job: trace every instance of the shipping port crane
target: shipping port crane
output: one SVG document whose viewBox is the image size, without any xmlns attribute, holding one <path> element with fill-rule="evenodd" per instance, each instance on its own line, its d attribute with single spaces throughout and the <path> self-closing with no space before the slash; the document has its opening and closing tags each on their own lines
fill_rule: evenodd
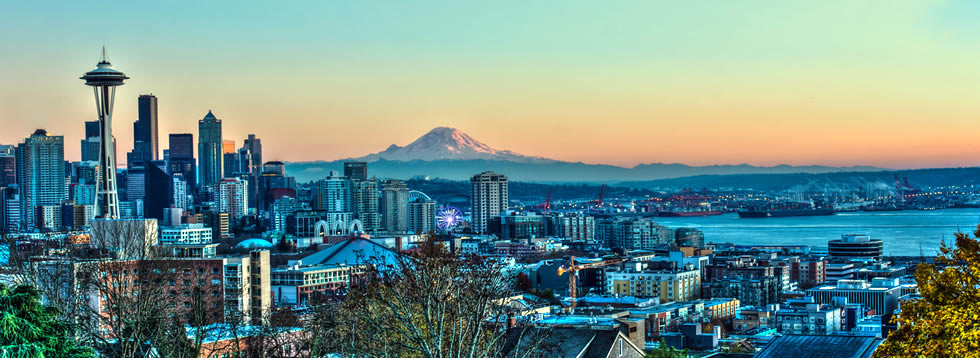
<svg viewBox="0 0 980 358">
<path fill-rule="evenodd" d="M 546 215 L 550 213 L 551 205 L 551 200 L 552 190 L 549 190 L 548 194 L 545 201 L 543 203 L 533 206 L 533 209 L 539 210 L 539 213 Z"/>
<path fill-rule="evenodd" d="M 591 205 L 595 205 L 596 207 L 600 207 L 604 205 L 604 192 L 606 185 L 607 184 L 602 184 L 600 188 L 600 192 L 599 195 L 598 200 L 593 200 L 588 202 L 587 204 Z"/>
</svg>

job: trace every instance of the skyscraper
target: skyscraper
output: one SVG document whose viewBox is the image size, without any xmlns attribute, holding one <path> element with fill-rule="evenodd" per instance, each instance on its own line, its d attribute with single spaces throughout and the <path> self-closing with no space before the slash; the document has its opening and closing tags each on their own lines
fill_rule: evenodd
<svg viewBox="0 0 980 358">
<path fill-rule="evenodd" d="M 16 147 L 12 145 L 0 145 L 0 187 L 10 186 L 11 185 L 16 184 Z"/>
<path fill-rule="evenodd" d="M 190 206 L 188 202 L 187 184 L 180 178 L 175 177 L 171 177 L 173 185 L 173 207 L 179 209 L 183 210 L 187 210 Z"/>
<path fill-rule="evenodd" d="M 158 127 L 157 96 L 151 95 L 140 95 L 138 98 L 138 119 L 134 124 L 134 142 L 133 151 L 128 154 L 127 162 L 127 166 L 137 163 L 142 163 L 147 160 L 159 160 L 159 150 Z"/>
<path fill-rule="evenodd" d="M 494 216 L 499 216 L 501 212 L 508 209 L 508 179 L 503 175 L 494 173 L 490 171 L 487 171 L 476 175 L 471 178 L 471 216 L 472 228 L 475 232 L 480 234 L 488 232 L 490 218 Z"/>
<path fill-rule="evenodd" d="M 188 187 L 187 194 L 192 193 L 197 184 L 196 165 L 193 149 L 193 135 L 189 133 L 182 134 L 169 134 L 169 147 L 168 170 L 169 174 L 174 178 L 180 178 Z"/>
<path fill-rule="evenodd" d="M 261 174 L 258 178 L 257 200 L 261 211 L 270 210 L 273 202 L 278 199 L 284 196 L 297 197 L 295 178 L 286 175 L 283 162 L 272 161 L 264 164 L 260 169 Z"/>
<path fill-rule="evenodd" d="M 367 180 L 367 163 L 363 162 L 344 162 L 344 176 L 348 177 L 353 180 Z"/>
<path fill-rule="evenodd" d="M 339 172 L 335 171 L 331 171 L 328 177 L 320 180 L 317 184 L 314 205 L 314 209 L 321 210 L 331 213 L 351 212 L 351 203 L 351 182 L 346 176 L 341 176 Z"/>
<path fill-rule="evenodd" d="M 99 153 L 101 145 L 100 130 L 99 121 L 87 121 L 85 124 L 85 137 L 81 141 L 81 161 L 92 161 L 99 162 Z"/>
<path fill-rule="evenodd" d="M 256 134 L 249 134 L 247 138 L 244 140 L 243 145 L 239 152 L 241 157 L 242 150 L 246 150 L 249 156 L 248 161 L 250 167 L 248 171 L 251 175 L 250 180 L 251 183 L 258 183 L 262 169 L 262 149 L 261 140 L 254 135 Z M 259 186 L 254 184 L 249 186 L 249 203 L 250 207 L 258 207 L 260 199 L 258 198 Z"/>
<path fill-rule="evenodd" d="M 38 129 L 16 148 L 17 174 L 17 180 L 21 196 L 21 216 L 28 229 L 36 228 L 36 211 L 39 206 L 58 206 L 66 196 L 63 136 L 49 136 L 45 130 Z"/>
<path fill-rule="evenodd" d="M 373 232 L 381 229 L 381 219 L 378 204 L 379 206 L 377 180 L 373 178 L 365 180 L 352 180 L 351 187 L 351 209 L 354 219 L 360 220 L 366 232 Z"/>
<path fill-rule="evenodd" d="M 382 202 L 383 210 L 382 221 L 384 230 L 388 232 L 405 232 L 409 231 L 408 220 L 409 190 L 406 184 L 400 180 L 392 179 L 385 182 L 382 188 Z"/>
<path fill-rule="evenodd" d="M 223 155 L 222 124 L 221 120 L 217 119 L 210 110 L 205 117 L 199 121 L 199 148 L 198 152 L 199 156 L 200 186 L 212 186 L 218 183 L 223 177 L 222 153 Z M 171 158 L 175 154 L 171 151 Z"/>
<path fill-rule="evenodd" d="M 21 211 L 22 207 L 20 197 L 15 188 L 0 186 L 0 233 L 6 233 L 17 232 L 21 228 L 22 220 Z"/>
<path fill-rule="evenodd" d="M 112 113 L 115 91 L 116 87 L 123 85 L 125 79 L 130 79 L 125 74 L 112 68 L 103 47 L 102 58 L 95 70 L 86 73 L 81 79 L 85 80 L 85 84 L 93 87 L 99 119 L 100 139 L 99 162 L 99 177 L 97 183 L 97 218 L 116 219 L 120 216 L 119 200 L 117 190 L 115 148 L 112 132 Z"/>
<path fill-rule="evenodd" d="M 149 218 L 155 218 L 161 221 L 164 219 L 164 209 L 172 206 L 174 198 L 173 193 L 173 182 L 171 178 L 161 166 L 164 164 L 159 161 L 144 161 L 145 170 L 144 177 L 144 183 L 145 193 L 143 203 L 144 217 Z"/>
</svg>

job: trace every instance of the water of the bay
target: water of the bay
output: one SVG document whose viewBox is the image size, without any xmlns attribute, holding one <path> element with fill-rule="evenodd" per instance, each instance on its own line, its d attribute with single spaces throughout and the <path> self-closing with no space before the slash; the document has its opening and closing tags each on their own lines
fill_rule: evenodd
<svg viewBox="0 0 980 358">
<path fill-rule="evenodd" d="M 837 239 L 843 234 L 867 234 L 874 238 L 883 240 L 885 254 L 899 256 L 935 255 L 943 238 L 949 246 L 954 243 L 954 233 L 959 231 L 973 233 L 980 221 L 980 209 L 947 209 L 928 211 L 856 212 L 837 213 L 830 216 L 820 216 L 752 219 L 740 218 L 735 214 L 701 217 L 690 217 L 656 218 L 656 221 L 671 228 L 684 227 L 695 227 L 704 232 L 706 242 L 745 244 L 799 245 L 803 244 L 818 247 L 826 247 L 828 240 Z"/>
</svg>

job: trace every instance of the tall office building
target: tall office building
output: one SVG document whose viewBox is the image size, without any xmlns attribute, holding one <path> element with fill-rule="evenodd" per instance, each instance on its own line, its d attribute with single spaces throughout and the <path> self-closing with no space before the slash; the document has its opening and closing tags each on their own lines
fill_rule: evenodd
<svg viewBox="0 0 980 358">
<path fill-rule="evenodd" d="M 222 124 L 221 120 L 217 119 L 210 110 L 205 117 L 199 121 L 198 155 L 200 183 L 201 186 L 212 186 L 218 183 L 222 179 L 223 175 L 222 154 L 223 156 Z M 171 158 L 175 154 L 171 151 Z"/>
<path fill-rule="evenodd" d="M 352 180 L 367 180 L 367 163 L 363 162 L 344 162 L 344 175 Z"/>
<path fill-rule="evenodd" d="M 100 130 L 99 121 L 87 121 L 85 124 L 85 137 L 81 141 L 81 161 L 93 161 L 98 162 L 99 158 L 100 145 L 101 141 L 100 136 Z"/>
<path fill-rule="evenodd" d="M 222 177 L 224 178 L 235 177 L 237 172 L 236 168 L 238 165 L 238 154 L 233 140 L 223 140 L 222 151 L 223 164 Z"/>
<path fill-rule="evenodd" d="M 392 179 L 385 182 L 382 188 L 382 225 L 385 231 L 390 232 L 406 232 L 409 230 L 408 223 L 409 190 L 406 184 L 400 180 Z"/>
<path fill-rule="evenodd" d="M 250 158 L 249 160 L 251 164 L 250 172 L 254 174 L 260 173 L 262 165 L 262 149 L 261 140 L 254 135 L 256 134 L 248 134 L 247 138 L 244 140 L 242 148 L 247 149 L 250 154 Z"/>
<path fill-rule="evenodd" d="M 193 148 L 193 135 L 188 132 L 183 134 L 169 134 L 169 144 L 168 173 L 174 178 L 180 178 L 188 187 L 187 193 L 192 194 L 197 185 L 197 171 Z"/>
<path fill-rule="evenodd" d="M 8 186 L 16 184 L 16 147 L 12 145 L 0 145 L 0 187 Z"/>
<path fill-rule="evenodd" d="M 138 99 L 138 112 L 139 120 L 134 125 L 134 137 L 135 143 L 142 153 L 148 154 L 145 160 L 159 160 L 159 146 L 157 97 L 151 94 L 149 95 L 140 95 Z"/>
<path fill-rule="evenodd" d="M 98 173 L 97 162 L 88 161 L 86 162 L 79 162 L 74 167 L 74 182 L 80 184 L 95 185 Z"/>
<path fill-rule="evenodd" d="M 138 98 L 138 119 L 134 124 L 134 143 L 133 150 L 127 156 L 127 167 L 137 164 L 142 163 L 147 160 L 159 160 L 158 122 L 157 101 L 157 97 L 150 95 L 140 95 Z"/>
<path fill-rule="evenodd" d="M 258 184 L 257 199 L 260 211 L 270 210 L 272 203 L 276 200 L 284 196 L 297 197 L 295 178 L 285 174 L 284 164 L 281 162 L 271 161 L 264 164 L 260 169 L 261 173 Z"/>
<path fill-rule="evenodd" d="M 17 181 L 21 196 L 21 216 L 26 228 L 31 229 L 36 228 L 37 208 L 41 206 L 55 206 L 60 205 L 66 196 L 63 136 L 49 136 L 45 130 L 39 129 L 23 142 L 19 144 L 16 150 L 17 172 Z"/>
<path fill-rule="evenodd" d="M 253 134 L 249 134 L 243 143 L 243 147 L 238 150 L 241 157 L 243 149 L 248 155 L 248 163 L 249 167 L 247 171 L 250 175 L 250 183 L 258 183 L 262 170 L 262 149 L 261 140 Z M 249 185 L 249 203 L 250 207 L 259 207 L 259 203 L 260 199 L 258 197 L 259 185 Z"/>
<path fill-rule="evenodd" d="M 20 197 L 15 188 L 0 186 L 0 233 L 10 233 L 20 231 L 22 220 L 21 211 L 22 207 Z"/>
<path fill-rule="evenodd" d="M 145 161 L 141 161 L 128 164 L 131 165 L 126 169 L 125 182 L 125 189 L 126 189 L 124 197 L 126 201 L 134 202 L 139 200 L 143 200 L 146 192 L 144 179 L 146 171 Z"/>
<path fill-rule="evenodd" d="M 317 182 L 315 193 L 314 209 L 321 210 L 331 213 L 351 212 L 351 182 L 346 176 L 341 176 L 339 172 L 335 171 L 331 171 L 329 176 Z"/>
<path fill-rule="evenodd" d="M 485 233 L 489 231 L 489 222 L 491 217 L 498 216 L 504 211 L 508 209 L 508 181 L 506 176 L 488 171 L 471 177 L 471 215 L 472 229 L 477 233 Z"/>
<path fill-rule="evenodd" d="M 169 208 L 173 205 L 174 194 L 173 191 L 173 181 L 164 169 L 166 165 L 160 161 L 145 161 L 144 185 L 145 191 L 143 202 L 144 218 L 154 218 L 160 221 L 164 221 L 164 209 Z"/>
<path fill-rule="evenodd" d="M 381 217 L 379 211 L 379 205 L 377 180 L 372 178 L 365 180 L 352 180 L 351 187 L 351 210 L 354 218 L 361 222 L 366 232 L 373 232 L 381 229 Z"/>
<path fill-rule="evenodd" d="M 436 203 L 435 201 L 423 198 L 419 198 L 409 203 L 409 218 L 408 223 L 409 231 L 413 233 L 425 233 L 434 231 L 436 228 Z"/>
<path fill-rule="evenodd" d="M 216 186 L 215 195 L 219 212 L 228 214 L 230 220 L 236 222 L 243 217 L 248 214 L 247 190 L 248 182 L 239 178 L 227 178 L 221 180 Z"/>
</svg>

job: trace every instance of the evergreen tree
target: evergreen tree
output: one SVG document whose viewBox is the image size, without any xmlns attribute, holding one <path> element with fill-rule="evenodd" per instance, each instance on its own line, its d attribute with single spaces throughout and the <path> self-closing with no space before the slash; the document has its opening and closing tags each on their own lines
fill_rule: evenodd
<svg viewBox="0 0 980 358">
<path fill-rule="evenodd" d="M 0 283 L 0 357 L 50 358 L 55 357 L 94 357 L 93 351 L 86 347 L 78 346 L 72 334 L 74 330 L 71 324 L 58 319 L 58 310 L 41 304 L 39 291 L 33 286 L 22 285 L 11 288 Z"/>
</svg>

